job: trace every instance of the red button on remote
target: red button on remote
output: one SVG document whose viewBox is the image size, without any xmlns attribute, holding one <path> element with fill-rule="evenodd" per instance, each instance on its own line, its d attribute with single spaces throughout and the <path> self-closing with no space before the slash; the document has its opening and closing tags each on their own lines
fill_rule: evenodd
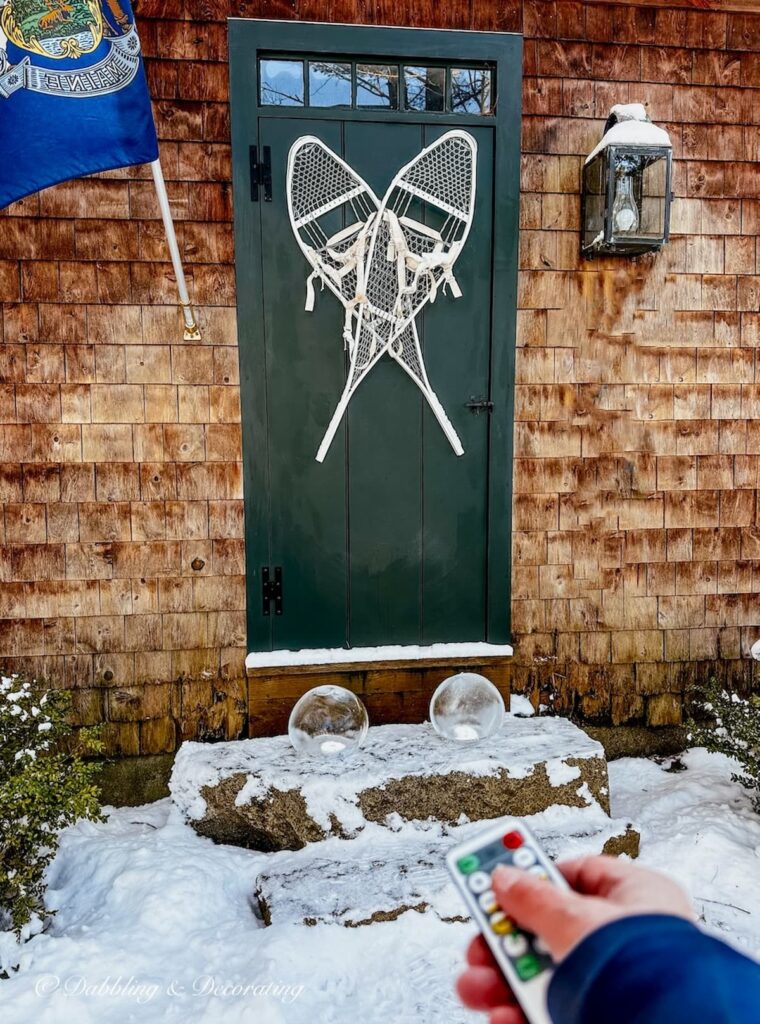
<svg viewBox="0 0 760 1024">
<path fill-rule="evenodd" d="M 519 847 L 523 844 L 523 838 L 520 833 L 515 830 L 504 835 L 502 842 L 505 847 L 509 849 L 515 849 Z"/>
</svg>

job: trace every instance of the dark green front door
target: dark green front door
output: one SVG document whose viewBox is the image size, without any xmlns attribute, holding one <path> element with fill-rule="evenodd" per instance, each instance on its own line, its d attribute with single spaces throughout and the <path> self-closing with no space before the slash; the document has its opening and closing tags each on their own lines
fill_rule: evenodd
<svg viewBox="0 0 760 1024">
<path fill-rule="evenodd" d="M 233 126 L 234 191 L 245 478 L 249 645 L 254 650 L 508 640 L 512 401 L 519 149 L 520 42 L 519 37 L 232 20 L 230 24 Z M 316 135 L 382 195 L 400 167 L 452 127 L 472 133 L 478 148 L 476 204 L 471 233 L 454 269 L 463 297 L 442 294 L 417 317 L 428 376 L 465 449 L 457 458 L 418 388 L 395 361 L 385 355 L 360 384 L 323 464 L 314 456 L 343 389 L 348 361 L 342 345 L 343 309 L 332 294 L 318 289 L 314 312 L 304 311 L 307 265 L 289 224 L 285 184 L 288 151 L 298 137 Z M 282 612 L 262 596 L 262 569 L 282 570 Z M 440 94 L 420 97 L 410 91 L 421 69 Z M 363 86 L 378 81 L 368 69 L 393 69 L 379 80 L 379 108 Z M 337 74 L 325 101 L 316 88 L 333 68 Z M 482 90 L 463 100 L 456 90 L 473 80 Z M 345 227 L 337 211 L 331 231 Z"/>
</svg>

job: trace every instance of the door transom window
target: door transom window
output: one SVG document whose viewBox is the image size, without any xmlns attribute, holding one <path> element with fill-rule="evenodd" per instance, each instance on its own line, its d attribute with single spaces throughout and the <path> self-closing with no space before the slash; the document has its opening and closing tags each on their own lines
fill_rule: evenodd
<svg viewBox="0 0 760 1024">
<path fill-rule="evenodd" d="M 413 113 L 424 112 L 492 116 L 495 112 L 495 70 L 489 66 L 442 65 L 423 62 L 363 62 L 330 57 L 294 57 L 279 55 L 259 59 L 259 97 L 262 106 L 396 110 Z"/>
</svg>

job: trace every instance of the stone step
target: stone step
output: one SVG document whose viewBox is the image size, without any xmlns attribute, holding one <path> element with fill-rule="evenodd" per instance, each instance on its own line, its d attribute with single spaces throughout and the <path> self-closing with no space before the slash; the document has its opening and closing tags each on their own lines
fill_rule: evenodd
<svg viewBox="0 0 760 1024">
<path fill-rule="evenodd" d="M 606 813 L 609 809 L 607 766 L 602 746 L 565 718 L 524 718 L 508 714 L 498 735 L 470 746 L 441 739 L 430 724 L 371 727 L 364 744 L 349 760 L 319 760 L 302 757 L 293 750 L 286 736 L 213 744 L 183 743 L 175 761 L 170 786 L 173 800 L 194 830 L 215 840 L 265 851 L 296 850 L 330 836 L 349 838 L 357 835 L 370 823 L 431 820 L 449 824 L 513 815 L 530 816 L 556 804 L 580 808 L 596 803 Z"/>
<path fill-rule="evenodd" d="M 266 868 L 257 878 L 255 896 L 259 914 L 265 925 L 335 923 L 349 928 L 395 919 L 407 911 L 428 912 L 447 922 L 467 920 L 466 910 L 445 869 L 445 855 L 449 848 L 482 830 L 483 822 L 451 827 L 437 823 L 397 824 L 395 830 L 370 823 L 355 840 L 331 838 L 294 852 L 286 851 L 270 854 Z M 555 807 L 527 819 L 549 857 L 565 859 L 586 854 L 617 853 L 638 854 L 638 835 L 627 822 L 611 820 L 596 803 L 583 808 Z"/>
</svg>

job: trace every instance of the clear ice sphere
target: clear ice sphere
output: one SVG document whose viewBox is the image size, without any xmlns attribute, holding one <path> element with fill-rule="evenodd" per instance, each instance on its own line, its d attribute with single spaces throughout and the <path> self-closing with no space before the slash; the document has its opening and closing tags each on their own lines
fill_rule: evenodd
<svg viewBox="0 0 760 1024">
<path fill-rule="evenodd" d="M 329 758 L 349 754 L 363 743 L 367 733 L 369 723 L 367 711 L 361 700 L 349 690 L 336 685 L 325 685 L 311 689 L 300 698 L 293 707 L 288 724 L 288 732 L 291 744 L 298 753 L 310 757 Z"/>
<path fill-rule="evenodd" d="M 502 726 L 505 713 L 504 701 L 497 688 L 485 677 L 476 673 L 462 672 L 449 677 L 440 684 L 433 694 L 430 704 L 430 720 L 437 733 L 447 739 L 463 743 L 473 743 L 494 735 Z"/>
</svg>

